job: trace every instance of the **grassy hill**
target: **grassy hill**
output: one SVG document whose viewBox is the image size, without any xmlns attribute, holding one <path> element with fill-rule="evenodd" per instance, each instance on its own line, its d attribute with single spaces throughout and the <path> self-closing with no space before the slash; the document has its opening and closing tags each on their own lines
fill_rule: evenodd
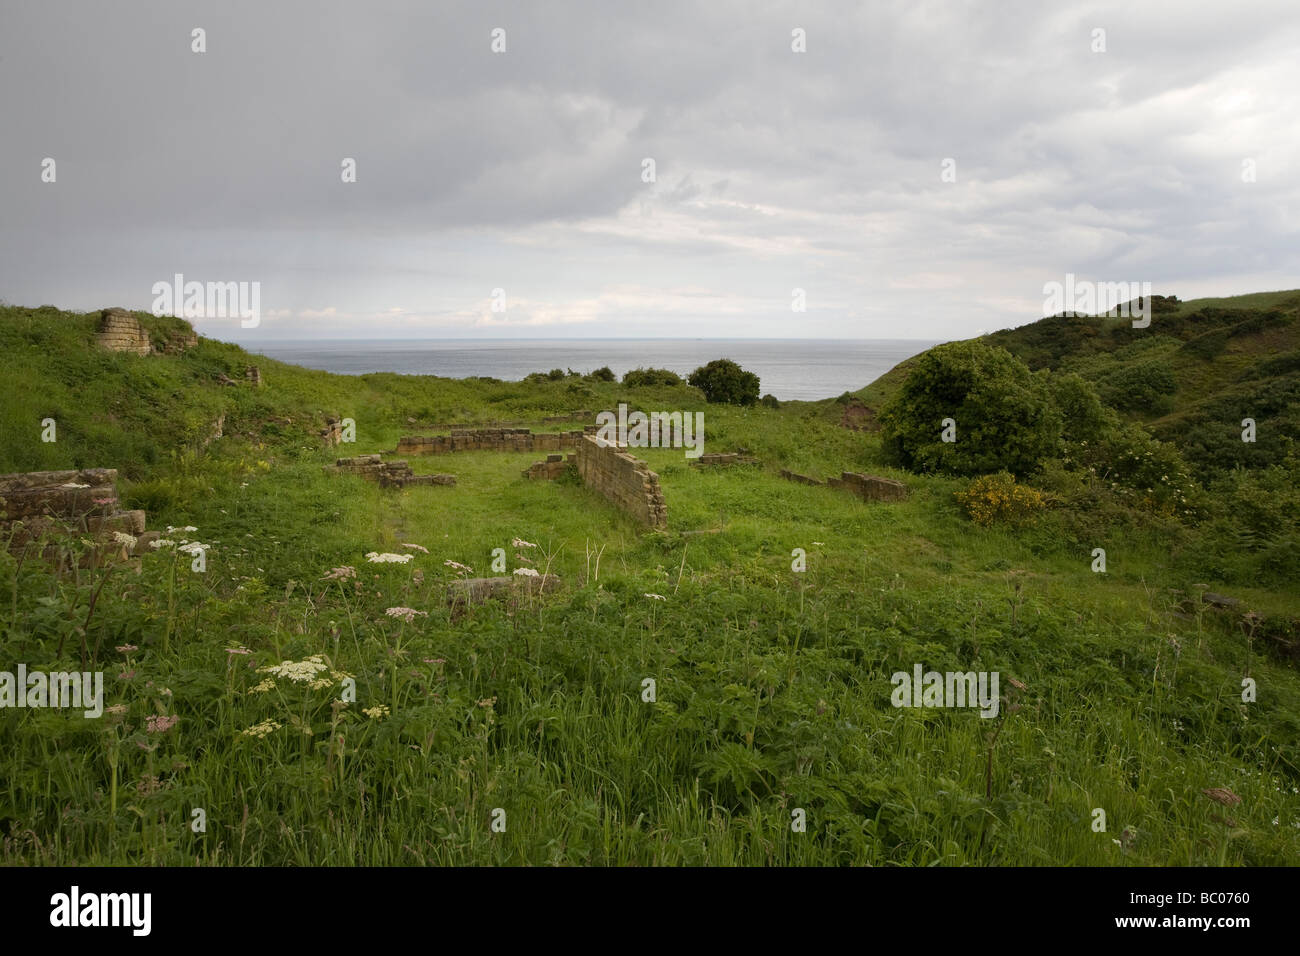
<svg viewBox="0 0 1300 956">
<path fill-rule="evenodd" d="M 1300 860 L 1300 675 L 1273 642 L 1300 616 L 1300 594 L 1263 563 L 1243 564 L 1211 504 L 1192 521 L 1148 514 L 1106 497 L 1093 512 L 1048 507 L 1023 526 L 976 526 L 953 497 L 968 481 L 891 469 L 874 434 L 839 428 L 836 402 L 745 408 L 710 406 L 689 386 L 636 389 L 579 377 L 539 384 L 389 375 L 340 376 L 288 366 L 209 339 L 177 355 L 109 355 L 93 346 L 94 315 L 0 308 L 0 472 L 87 466 L 119 468 L 124 504 L 149 509 L 149 524 L 211 545 L 203 574 L 166 548 L 130 568 L 63 570 L 0 549 L 0 643 L 7 668 L 79 669 L 82 643 L 117 712 L 95 721 L 61 710 L 0 709 L 0 862 L 83 864 L 873 864 L 1293 865 Z M 707 452 L 747 449 L 761 468 L 691 469 L 678 450 L 638 450 L 661 477 L 670 527 L 649 534 L 576 482 L 527 482 L 519 472 L 540 455 L 479 452 L 411 459 L 416 471 L 455 473 L 457 486 L 388 490 L 322 469 L 337 455 L 381 451 L 435 421 L 530 420 L 625 402 L 639 410 L 704 410 Z M 1115 373 L 1094 362 L 1165 362 L 1175 375 L 1175 407 L 1125 410 L 1155 428 L 1186 418 L 1182 395 L 1204 404 L 1257 382 L 1241 349 L 1294 351 L 1294 300 L 1202 305 L 1157 316 L 1141 343 L 1116 326 L 1058 353 L 1050 322 L 1000 334 L 1032 366 L 1069 362 L 1100 385 Z M 999 672 L 1006 701 L 994 720 L 968 709 L 894 708 L 892 674 L 924 669 Z M 510 571 L 530 565 L 561 577 L 559 592 L 452 613 L 443 596 L 460 563 L 486 575 L 499 547 Z M 779 468 L 820 476 L 860 470 L 904 481 L 908 500 L 870 505 L 837 490 L 782 481 Z M 318 688 L 263 670 L 316 655 L 329 667 Z M 327 449 L 317 434 L 328 414 L 356 419 L 357 444 Z M 1262 525 L 1289 501 L 1282 492 L 1253 486 Z M 1218 331 L 1225 346 L 1208 358 L 1184 346 Z M 335 707 L 342 674 L 356 680 L 356 703 Z M 408 564 L 367 562 L 368 552 L 413 553 Z M 1224 590 L 1243 604 L 1220 611 L 1201 597 Z M 861 393 L 879 402 L 903 368 Z M 1225 808 L 1203 791 L 1229 788 L 1242 802 Z M 1285 385 L 1294 373 L 1269 366 L 1259 381 Z M 1107 549 L 1107 572 L 1092 571 L 1092 548 Z M 57 421 L 57 442 L 39 440 L 45 418 Z M 170 322 L 141 316 L 161 342 Z M 248 365 L 260 367 L 264 388 L 243 381 Z M 1258 683 L 1258 699 L 1242 701 L 1245 677 Z"/>
<path fill-rule="evenodd" d="M 1156 437 L 1175 444 L 1203 478 L 1239 466 L 1256 467 L 1283 462 L 1300 437 L 1300 290 L 1183 301 L 1156 297 L 1151 326 L 1141 330 L 1113 313 L 1088 317 L 1055 316 L 985 336 L 985 341 L 1008 350 L 1032 368 L 1078 373 L 1094 385 L 1103 401 L 1130 419 L 1147 425 Z M 872 408 L 879 409 L 893 396 L 916 361 L 914 357 L 856 394 Z M 1242 418 L 1255 419 L 1258 439 L 1252 444 L 1240 441 Z"/>
</svg>

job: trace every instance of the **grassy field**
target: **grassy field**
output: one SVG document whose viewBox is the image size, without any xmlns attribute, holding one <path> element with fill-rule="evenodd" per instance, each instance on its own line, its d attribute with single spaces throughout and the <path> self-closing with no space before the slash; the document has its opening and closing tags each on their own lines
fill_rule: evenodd
<svg viewBox="0 0 1300 956">
<path fill-rule="evenodd" d="M 1300 861 L 1300 677 L 1229 613 L 1200 602 L 1204 591 L 1225 591 L 1268 618 L 1300 616 L 1300 596 L 1287 569 L 1232 552 L 1209 491 L 1194 522 L 1123 512 L 1099 494 L 1096 512 L 1051 508 L 1027 528 L 976 527 L 953 498 L 968 482 L 891 470 L 873 433 L 841 429 L 836 401 L 746 409 L 708 405 L 690 388 L 634 389 L 578 377 L 541 385 L 380 375 L 347 377 L 295 368 L 207 340 L 181 355 L 138 358 L 93 349 L 94 315 L 0 309 L 0 472 L 92 466 L 118 468 L 124 504 L 148 509 L 150 526 L 211 545 L 203 574 L 168 548 L 127 565 L 64 572 L 0 549 L 0 668 L 75 669 L 104 670 L 109 713 L 97 721 L 63 710 L 0 709 L 0 860 L 9 864 L 306 865 L 310 864 L 1293 865 Z M 669 528 L 647 533 L 574 480 L 529 483 L 519 472 L 542 455 L 467 453 L 411 459 L 416 470 L 455 473 L 457 486 L 389 490 L 323 469 L 336 455 L 382 451 L 429 422 L 524 420 L 622 402 L 643 410 L 704 410 L 706 451 L 746 449 L 764 464 L 714 471 L 690 468 L 679 450 L 644 450 L 668 500 Z M 890 675 L 918 664 L 937 671 L 999 671 L 1006 700 L 996 719 L 969 710 L 893 708 Z M 505 549 L 506 573 L 531 565 L 561 578 L 561 589 L 452 613 L 444 596 L 459 563 L 490 575 L 494 548 Z M 779 467 L 823 477 L 851 469 L 898 478 L 909 486 L 906 502 L 866 504 L 842 492 L 780 480 Z M 356 419 L 357 444 L 329 450 L 316 435 L 328 413 Z M 310 684 L 263 670 L 318 655 Z M 259 365 L 266 387 L 221 386 L 218 374 L 242 381 L 244 366 Z M 369 563 L 368 552 L 413 554 L 409 563 Z M 39 441 L 44 418 L 57 420 L 58 442 Z M 1203 791 L 1227 788 L 1241 801 L 1223 806 Z M 1091 571 L 1094 547 L 1107 550 L 1107 572 Z M 1243 703 L 1243 677 L 1257 682 L 1258 700 Z M 792 570 L 795 549 L 806 551 L 806 572 Z M 356 702 L 336 703 L 351 678 Z"/>
</svg>

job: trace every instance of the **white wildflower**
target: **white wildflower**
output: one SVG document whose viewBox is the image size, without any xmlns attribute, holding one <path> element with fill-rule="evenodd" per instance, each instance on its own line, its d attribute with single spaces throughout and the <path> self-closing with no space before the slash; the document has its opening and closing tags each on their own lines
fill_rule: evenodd
<svg viewBox="0 0 1300 956">
<path fill-rule="evenodd" d="M 386 610 L 386 615 L 395 618 L 403 619 L 408 624 L 413 622 L 416 615 L 427 616 L 428 612 L 424 611 L 419 611 L 411 608 L 398 606 L 400 607 L 391 607 Z"/>
<path fill-rule="evenodd" d="M 408 563 L 413 557 L 413 555 L 407 554 L 379 553 L 371 552 L 366 555 L 367 560 L 372 563 Z"/>
</svg>

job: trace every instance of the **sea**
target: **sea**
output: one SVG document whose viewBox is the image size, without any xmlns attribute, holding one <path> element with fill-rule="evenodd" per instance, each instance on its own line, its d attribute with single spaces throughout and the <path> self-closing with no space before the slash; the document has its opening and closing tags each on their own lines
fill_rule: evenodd
<svg viewBox="0 0 1300 956">
<path fill-rule="evenodd" d="M 665 368 L 684 376 L 713 359 L 727 358 L 759 376 L 761 394 L 773 394 L 778 400 L 820 400 L 863 388 L 904 360 L 939 343 L 928 340 L 878 339 L 869 340 L 783 339 L 599 339 L 285 340 L 246 344 L 245 349 L 274 359 L 310 368 L 345 374 L 388 372 L 459 378 L 480 376 L 516 381 L 531 373 L 559 368 L 584 374 L 607 365 L 620 379 L 627 370 L 643 367 Z"/>
</svg>

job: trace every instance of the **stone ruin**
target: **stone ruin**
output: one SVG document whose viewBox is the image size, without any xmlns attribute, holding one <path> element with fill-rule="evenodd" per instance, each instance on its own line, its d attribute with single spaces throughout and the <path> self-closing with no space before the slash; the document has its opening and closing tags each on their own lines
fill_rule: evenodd
<svg viewBox="0 0 1300 956">
<path fill-rule="evenodd" d="M 31 543 L 54 537 L 89 534 L 99 542 L 101 554 L 122 558 L 149 552 L 149 542 L 159 537 L 158 532 L 145 532 L 146 515 L 143 510 L 124 510 L 119 507 L 116 469 L 87 469 L 48 471 L 0 475 L 0 533 L 7 537 L 10 550 L 23 550 Z M 134 545 L 119 543 L 112 538 L 116 531 L 136 538 Z"/>
<path fill-rule="evenodd" d="M 98 345 L 110 351 L 131 353 L 142 356 L 150 355 L 153 351 L 149 338 L 136 316 L 122 308 L 110 308 L 103 310 L 96 339 Z"/>
<path fill-rule="evenodd" d="M 833 478 L 823 481 L 782 468 L 780 474 L 782 478 L 799 483 L 810 485 L 821 485 L 846 490 L 865 501 L 892 501 L 905 499 L 908 493 L 906 485 L 896 480 L 844 471 L 839 479 Z"/>
<path fill-rule="evenodd" d="M 455 476 L 444 474 L 426 474 L 416 475 L 405 460 L 384 461 L 380 454 L 371 454 L 338 459 L 331 470 L 358 475 L 366 480 L 376 482 L 383 488 L 401 488 L 414 485 L 432 485 L 455 486 Z M 332 466 L 325 466 L 329 471 Z"/>
<path fill-rule="evenodd" d="M 568 455 L 567 461 L 564 455 L 556 454 L 550 455 L 543 461 L 537 462 L 522 472 L 523 477 L 532 480 L 556 480 L 563 476 L 571 467 L 576 465 L 576 453 Z"/>
<path fill-rule="evenodd" d="M 664 528 L 667 523 L 667 510 L 657 474 L 649 470 L 646 463 L 623 451 L 622 447 L 609 443 L 594 435 L 584 435 L 578 445 L 575 462 L 579 476 L 587 487 L 596 491 L 640 522 L 653 528 Z"/>
<path fill-rule="evenodd" d="M 737 465 L 761 465 L 760 461 L 741 452 L 731 452 L 729 453 L 710 453 L 702 454 L 691 463 L 693 467 L 727 467 Z"/>
<path fill-rule="evenodd" d="M 145 356 L 159 352 L 165 354 L 176 354 L 197 345 L 198 335 L 188 323 L 184 323 L 181 330 L 169 333 L 166 341 L 160 349 L 154 349 L 148 334 L 135 314 L 121 308 L 109 308 L 102 311 L 96 341 L 99 346 L 110 351 L 128 353 Z"/>
<path fill-rule="evenodd" d="M 395 453 L 413 455 L 440 454 L 463 451 L 554 452 L 576 449 L 583 434 L 597 430 L 593 424 L 589 429 L 550 433 L 534 433 L 528 428 L 453 428 L 448 436 L 405 436 L 400 438 Z"/>
<path fill-rule="evenodd" d="M 342 442 L 342 420 L 336 417 L 328 417 L 326 420 L 326 426 L 318 433 L 327 445 L 336 446 Z"/>
</svg>

